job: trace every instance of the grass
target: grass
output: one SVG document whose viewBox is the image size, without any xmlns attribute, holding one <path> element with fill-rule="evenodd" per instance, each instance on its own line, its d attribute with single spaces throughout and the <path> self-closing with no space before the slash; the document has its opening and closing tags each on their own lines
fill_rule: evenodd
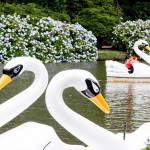
<svg viewBox="0 0 150 150">
<path fill-rule="evenodd" d="M 101 60 L 124 60 L 127 54 L 125 51 L 110 50 L 99 50 L 98 53 L 98 58 L 99 62 Z"/>
<path fill-rule="evenodd" d="M 150 150 L 150 148 L 148 144 L 147 147 L 141 150 Z"/>
</svg>

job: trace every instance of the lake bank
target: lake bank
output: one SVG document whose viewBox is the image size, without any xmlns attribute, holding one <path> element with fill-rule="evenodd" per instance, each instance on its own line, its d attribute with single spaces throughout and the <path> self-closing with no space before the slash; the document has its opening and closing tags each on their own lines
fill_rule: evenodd
<svg viewBox="0 0 150 150">
<path fill-rule="evenodd" d="M 124 60 L 127 54 L 125 51 L 110 50 L 99 50 L 98 53 L 98 61 L 111 60 Z"/>
</svg>

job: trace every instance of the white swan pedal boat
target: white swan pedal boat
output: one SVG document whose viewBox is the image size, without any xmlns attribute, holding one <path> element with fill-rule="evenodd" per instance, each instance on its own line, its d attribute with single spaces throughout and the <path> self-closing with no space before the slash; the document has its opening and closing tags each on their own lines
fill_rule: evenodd
<svg viewBox="0 0 150 150">
<path fill-rule="evenodd" d="M 107 81 L 118 82 L 148 82 L 149 84 L 150 80 L 150 66 L 143 63 L 133 63 L 134 71 L 132 74 L 128 73 L 128 69 L 126 68 L 125 64 L 115 61 L 109 60 L 108 60 L 105 62 L 106 66 L 106 71 Z"/>
<path fill-rule="evenodd" d="M 134 46 L 134 50 L 136 54 L 140 56 L 140 58 L 141 58 L 147 62 L 149 64 L 143 63 L 132 63 L 132 64 L 134 68 L 134 72 L 132 74 L 128 73 L 128 68 L 124 65 L 126 64 L 122 63 L 116 61 L 110 60 L 106 60 L 105 63 L 106 67 L 106 71 L 107 81 L 118 82 L 150 82 L 150 56 L 142 51 L 137 47 L 142 46 L 145 48 L 150 51 L 150 47 L 149 47 L 147 42 L 143 40 L 138 40 L 140 41 L 135 42 Z"/>
</svg>

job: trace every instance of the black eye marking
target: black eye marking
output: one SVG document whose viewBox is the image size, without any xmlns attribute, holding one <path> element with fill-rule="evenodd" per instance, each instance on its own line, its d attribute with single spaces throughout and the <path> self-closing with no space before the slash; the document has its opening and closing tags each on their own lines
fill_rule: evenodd
<svg viewBox="0 0 150 150">
<path fill-rule="evenodd" d="M 83 91 L 81 91 L 83 94 L 89 98 L 95 97 L 96 95 L 100 93 L 100 87 L 97 82 L 96 82 L 91 79 L 87 79 L 85 80 L 87 87 L 87 89 Z"/>
<path fill-rule="evenodd" d="M 142 44 L 144 47 L 149 46 L 147 44 L 143 43 Z"/>
<path fill-rule="evenodd" d="M 23 67 L 23 65 L 18 65 L 14 67 L 8 70 L 9 69 L 3 69 L 3 74 L 6 74 L 12 78 L 16 77 L 21 71 Z"/>
<path fill-rule="evenodd" d="M 20 72 L 21 68 L 20 64 L 19 66 L 18 66 L 15 68 L 14 68 L 13 72 L 16 74 Z"/>
</svg>

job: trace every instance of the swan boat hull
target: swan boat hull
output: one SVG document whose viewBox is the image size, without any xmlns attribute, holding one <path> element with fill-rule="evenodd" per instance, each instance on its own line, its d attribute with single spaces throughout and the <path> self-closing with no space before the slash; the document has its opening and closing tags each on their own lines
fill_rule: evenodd
<svg viewBox="0 0 150 150">
<path fill-rule="evenodd" d="M 107 81 L 112 82 L 145 82 L 150 83 L 150 66 L 146 64 L 142 63 L 133 63 L 134 71 L 131 75 L 130 73 L 129 75 L 128 70 L 125 65 L 125 64 L 115 61 L 111 60 L 106 60 L 105 63 L 106 67 L 106 71 Z"/>
</svg>

